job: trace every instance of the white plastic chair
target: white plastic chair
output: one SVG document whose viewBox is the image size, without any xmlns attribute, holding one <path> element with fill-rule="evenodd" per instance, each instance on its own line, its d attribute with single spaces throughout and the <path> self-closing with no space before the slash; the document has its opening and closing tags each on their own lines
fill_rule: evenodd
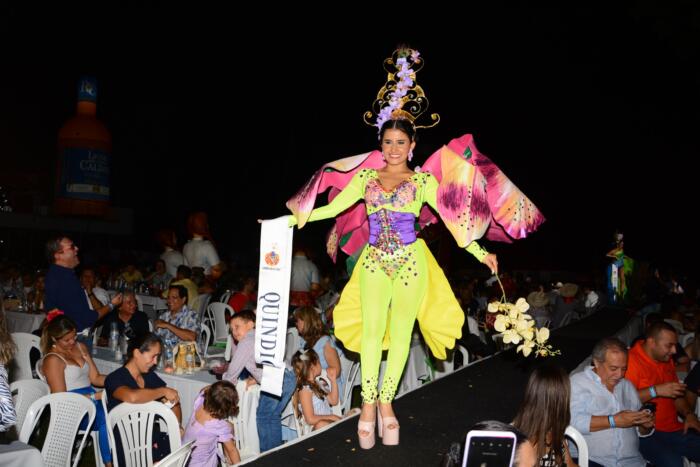
<svg viewBox="0 0 700 467">
<path fill-rule="evenodd" d="M 206 324 L 201 324 L 200 337 L 199 346 L 200 344 L 200 350 L 202 353 L 202 358 L 206 358 L 208 354 L 208 350 L 211 337 L 211 331 Z"/>
<path fill-rule="evenodd" d="M 32 366 L 30 360 L 31 349 L 36 348 L 41 353 L 40 342 L 40 338 L 30 333 L 12 333 L 11 336 L 17 347 L 17 351 L 15 354 L 15 364 L 13 368 L 11 380 L 16 380 L 33 379 Z"/>
<path fill-rule="evenodd" d="M 229 334 L 228 327 L 225 317 L 226 310 L 232 316 L 234 313 L 233 309 L 228 305 L 223 303 L 215 302 L 208 305 L 206 314 L 211 326 L 214 337 L 214 343 L 225 342 Z"/>
<path fill-rule="evenodd" d="M 299 334 L 297 329 L 294 327 L 288 329 L 286 335 L 285 349 L 285 353 L 284 362 L 290 363 L 293 356 L 296 351 L 299 350 Z"/>
<path fill-rule="evenodd" d="M 578 452 L 578 467 L 588 467 L 589 457 L 587 442 L 581 433 L 576 429 L 572 425 L 568 425 L 565 431 L 565 436 L 571 439 L 576 445 Z"/>
<path fill-rule="evenodd" d="M 201 322 L 211 300 L 211 294 L 199 294 L 197 301 L 197 319 Z"/>
<path fill-rule="evenodd" d="M 260 452 L 256 415 L 260 394 L 260 385 L 254 385 L 247 389 L 245 381 L 239 380 L 236 384 L 236 388 L 239 398 L 239 412 L 237 416 L 230 419 L 234 426 L 236 443 L 241 459 L 257 456 Z"/>
<path fill-rule="evenodd" d="M 360 371 L 360 362 L 352 362 L 351 366 L 347 370 L 343 369 L 344 374 L 342 375 L 344 379 L 344 390 L 339 404 L 341 413 L 340 415 L 345 414 L 350 410 L 352 400 L 352 393 L 355 381 Z"/>
<path fill-rule="evenodd" d="M 219 300 L 220 303 L 223 303 L 228 304 L 228 302 L 233 292 L 229 291 L 226 291 L 226 292 L 222 294 Z"/>
<path fill-rule="evenodd" d="M 176 450 L 172 451 L 171 453 L 156 464 L 159 467 L 184 467 L 189 459 L 195 441 L 193 440 L 182 446 Z"/>
<path fill-rule="evenodd" d="M 180 448 L 180 437 L 179 424 L 174 413 L 162 403 L 153 401 L 143 404 L 122 403 L 111 410 L 106 416 L 108 431 L 111 445 L 115 447 L 113 430 L 116 425 L 120 438 L 126 465 L 120 467 L 145 467 L 154 465 L 151 452 L 153 428 L 156 417 L 160 417 L 165 421 L 171 452 Z M 118 456 L 113 455 L 114 467 L 119 467 Z"/>
<path fill-rule="evenodd" d="M 42 371 L 43 361 L 43 357 L 36 362 L 35 366 L 35 370 L 36 374 L 41 381 L 45 383 L 46 383 L 46 378 Z"/>
<path fill-rule="evenodd" d="M 49 394 L 50 390 L 48 386 L 45 382 L 34 379 L 16 381 L 10 384 L 10 390 L 13 395 L 13 401 L 16 413 L 16 429 L 18 433 L 21 432 L 23 424 L 29 408 L 35 401 L 44 396 Z"/>
<path fill-rule="evenodd" d="M 434 371 L 434 379 L 438 379 L 454 372 L 454 359 L 457 352 L 461 353 L 463 358 L 463 366 L 467 365 L 469 361 L 469 355 L 467 349 L 460 345 L 456 345 L 452 352 L 451 350 L 447 360 L 440 360 L 436 362 L 436 368 Z"/>
<path fill-rule="evenodd" d="M 66 392 L 45 395 L 32 403 L 28 410 L 19 438 L 21 442 L 28 443 L 31 436 L 46 406 L 50 406 L 50 424 L 41 451 L 42 458 L 47 467 L 72 467 L 78 466 L 89 431 L 83 432 L 77 453 L 71 465 L 71 455 L 74 447 L 75 435 L 83 418 L 87 415 L 88 419 L 87 426 L 91 426 L 95 418 L 95 407 L 91 400 L 79 394 Z"/>
</svg>

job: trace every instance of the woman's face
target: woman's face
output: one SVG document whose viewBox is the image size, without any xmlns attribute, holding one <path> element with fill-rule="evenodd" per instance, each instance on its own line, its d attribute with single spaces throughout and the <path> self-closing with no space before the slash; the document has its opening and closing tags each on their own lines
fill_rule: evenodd
<svg viewBox="0 0 700 467">
<path fill-rule="evenodd" d="M 135 296 L 131 295 L 124 296 L 122 304 L 120 306 L 120 311 L 121 311 L 129 316 L 133 315 L 137 309 L 137 304 Z"/>
<path fill-rule="evenodd" d="M 137 349 L 134 350 L 134 359 L 137 367 L 140 373 L 145 373 L 149 372 L 152 367 L 156 365 L 160 356 L 161 350 L 161 345 L 158 343 L 153 343 L 149 349 L 143 352 Z"/>
<path fill-rule="evenodd" d="M 295 323 L 296 323 L 296 327 L 300 335 L 303 333 L 304 327 L 304 321 L 300 318 L 296 318 Z"/>
<path fill-rule="evenodd" d="M 45 287 L 45 280 L 44 276 L 38 276 L 36 280 L 35 287 L 37 291 L 44 291 Z"/>
<path fill-rule="evenodd" d="M 408 159 L 409 152 L 413 150 L 416 142 L 411 142 L 409 136 L 401 130 L 395 129 L 389 129 L 385 131 L 381 141 L 381 150 L 386 161 L 387 165 L 405 165 Z"/>
<path fill-rule="evenodd" d="M 67 333 L 61 337 L 55 340 L 55 345 L 63 351 L 68 352 L 72 351 L 76 344 L 77 331 L 73 330 Z"/>
</svg>

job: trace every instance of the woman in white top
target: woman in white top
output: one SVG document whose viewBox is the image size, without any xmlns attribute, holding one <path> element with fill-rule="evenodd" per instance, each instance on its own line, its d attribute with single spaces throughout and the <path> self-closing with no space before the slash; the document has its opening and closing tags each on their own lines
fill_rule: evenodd
<svg viewBox="0 0 700 467">
<path fill-rule="evenodd" d="M 100 449 L 102 460 L 106 467 L 112 467 L 112 458 L 109 446 L 108 435 L 104 413 L 100 401 L 104 391 L 96 392 L 92 385 L 104 387 L 105 375 L 100 374 L 85 345 L 76 341 L 76 324 L 60 310 L 53 310 L 47 314 L 47 324 L 42 332 L 41 343 L 42 352 L 44 356 L 41 366 L 41 370 L 52 393 L 63 392 L 72 392 L 84 395 L 94 402 L 96 409 L 95 421 L 92 430 L 97 430 L 99 434 Z M 81 424 L 81 429 L 87 428 Z"/>
</svg>

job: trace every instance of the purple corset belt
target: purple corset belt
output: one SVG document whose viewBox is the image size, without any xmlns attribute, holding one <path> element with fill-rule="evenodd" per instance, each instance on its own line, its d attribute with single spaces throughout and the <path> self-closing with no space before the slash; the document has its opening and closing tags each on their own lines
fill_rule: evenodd
<svg viewBox="0 0 700 467">
<path fill-rule="evenodd" d="M 409 212 L 399 212 L 383 209 L 369 215 L 369 244 L 391 253 L 397 249 L 410 244 L 416 241 L 415 222 L 415 215 Z"/>
</svg>

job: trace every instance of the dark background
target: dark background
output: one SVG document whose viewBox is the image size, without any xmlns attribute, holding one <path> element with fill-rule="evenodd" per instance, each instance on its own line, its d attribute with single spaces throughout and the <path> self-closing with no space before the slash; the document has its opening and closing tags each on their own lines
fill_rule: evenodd
<svg viewBox="0 0 700 467">
<path fill-rule="evenodd" d="M 574 5 L 557 9 L 493 4 L 487 8 L 445 6 L 406 10 L 398 3 L 377 4 L 367 11 L 346 3 L 332 7 L 350 10 L 340 18 L 323 10 L 288 10 L 268 4 L 246 5 L 259 12 L 245 16 L 234 4 L 116 4 L 49 7 L 7 4 L 0 8 L 0 38 L 4 51 L 0 81 L 0 151 L 3 173 L 30 174 L 50 205 L 58 130 L 75 112 L 76 84 L 80 74 L 94 74 L 99 82 L 98 114 L 113 136 L 112 181 L 113 205 L 135 209 L 135 233 L 128 247 L 158 251 L 151 234 L 160 227 L 172 227 L 184 234 L 185 217 L 193 210 L 207 210 L 214 238 L 225 257 L 255 257 L 258 231 L 255 219 L 286 214 L 284 203 L 322 163 L 376 148 L 376 132 L 361 120 L 386 78 L 381 62 L 402 42 L 419 50 L 427 63 L 417 78 L 443 122 L 433 129 L 420 131 L 415 161 L 419 164 L 442 144 L 464 133 L 474 133 L 479 149 L 494 160 L 543 212 L 548 220 L 534 236 L 512 245 L 486 245 L 499 254 L 501 267 L 594 270 L 603 264 L 616 227 L 625 231 L 626 251 L 632 257 L 688 268 L 697 261 L 695 203 L 699 79 L 700 9 L 692 2 L 635 2 L 624 7 Z M 331 223 L 306 227 L 298 236 L 316 246 Z M 310 16 L 326 18 L 312 23 Z"/>
</svg>

